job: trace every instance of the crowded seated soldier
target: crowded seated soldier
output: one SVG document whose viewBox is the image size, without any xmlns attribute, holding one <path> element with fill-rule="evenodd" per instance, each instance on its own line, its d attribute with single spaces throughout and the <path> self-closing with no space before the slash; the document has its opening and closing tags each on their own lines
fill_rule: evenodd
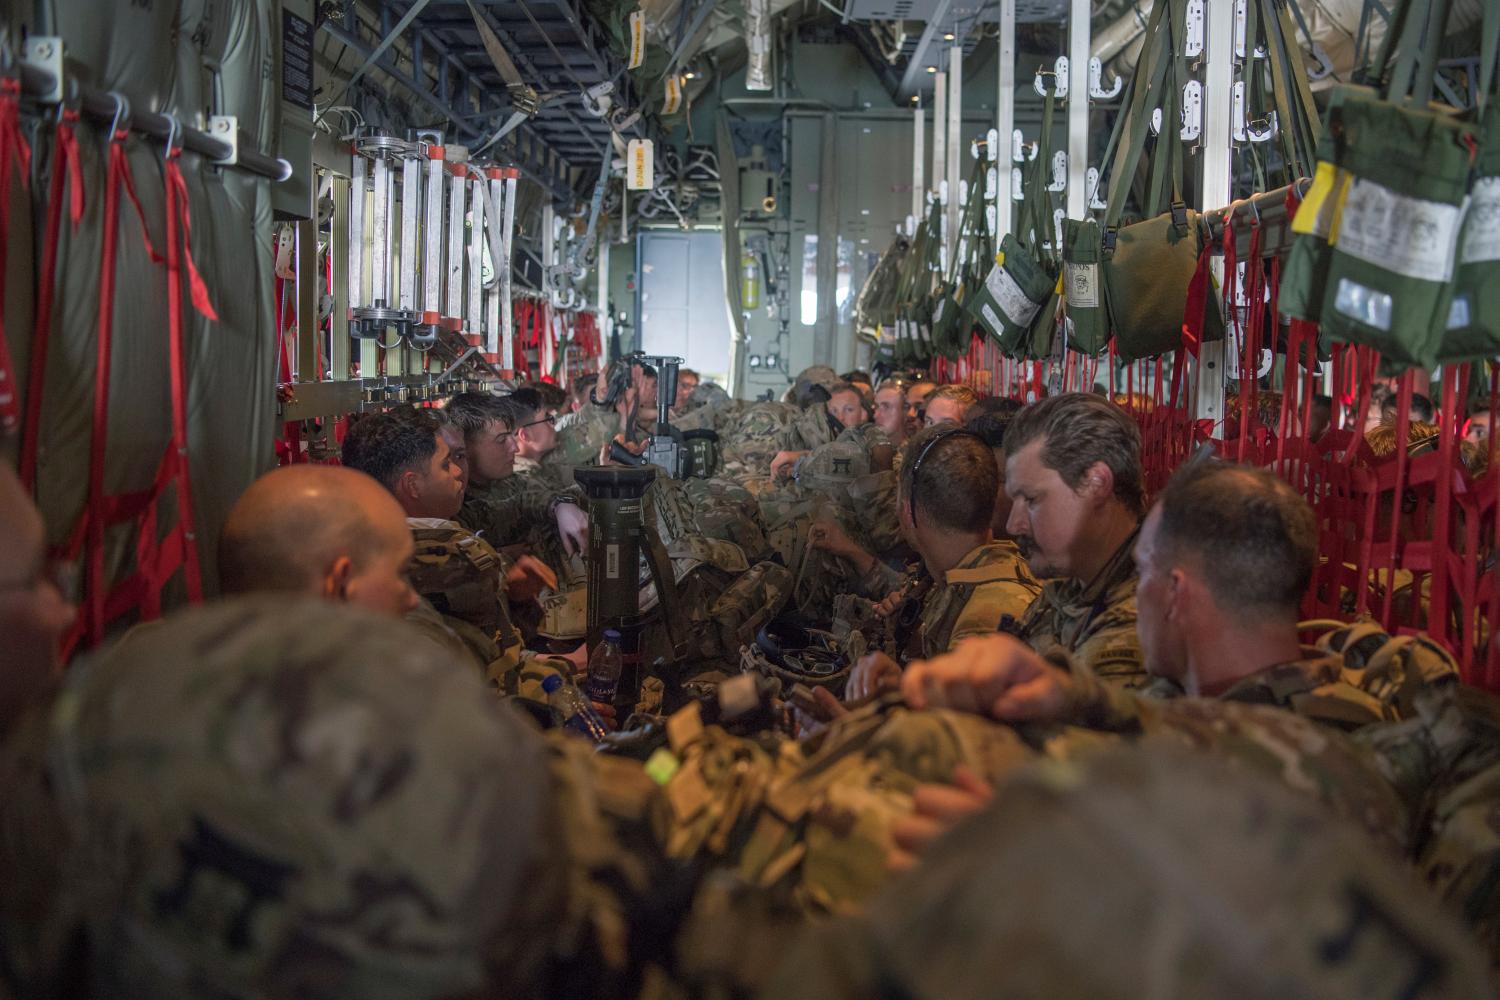
<svg viewBox="0 0 1500 1000">
<path fill-rule="evenodd" d="M 1090 393 L 1065 393 L 1030 405 L 1015 416 L 1005 431 L 1006 464 L 1005 485 L 1013 504 L 1007 529 L 1027 558 L 1034 577 L 1048 581 L 1015 633 L 1042 654 L 1058 648 L 1111 684 L 1133 688 L 1147 679 L 1135 633 L 1136 571 L 1131 553 L 1144 509 L 1140 432 L 1134 420 L 1120 407 Z"/>
<path fill-rule="evenodd" d="M 700 374 L 691 368 L 682 367 L 678 369 L 676 402 L 674 408 L 674 414 L 683 409 L 688 405 L 700 383 Z"/>
<path fill-rule="evenodd" d="M 588 392 L 587 400 L 574 412 L 558 419 L 554 425 L 556 430 L 555 446 L 546 456 L 546 463 L 566 468 L 599 464 L 607 453 L 610 442 L 615 440 L 640 442 L 655 428 L 657 401 L 657 377 L 654 367 L 632 362 L 618 361 L 600 371 Z M 625 386 L 612 403 L 608 401 L 611 379 L 617 376 L 625 379 Z M 640 451 L 639 445 L 633 445 L 631 451 Z"/>
<path fill-rule="evenodd" d="M 1150 695 L 1180 694 L 1280 707 L 1325 725 L 1348 730 L 1412 715 L 1421 690 L 1458 681 L 1456 663 L 1426 639 L 1397 640 L 1354 626 L 1336 629 L 1319 649 L 1300 645 L 1297 614 L 1316 562 L 1316 523 L 1312 510 L 1290 485 L 1263 469 L 1203 461 L 1181 468 L 1145 520 L 1135 542 L 1137 629 L 1146 669 L 1171 686 L 1151 685 Z M 964 703 L 1006 722 L 1063 722 L 1119 732 L 1138 732 L 1154 698 L 1118 689 L 1074 665 L 1066 651 L 1054 648 L 1042 656 L 1005 636 L 990 636 L 962 646 L 950 655 L 908 668 L 909 695 L 941 705 Z M 1377 648 L 1358 649 L 1366 638 L 1379 639 Z"/>
<path fill-rule="evenodd" d="M 219 542 L 220 590 L 226 595 L 267 592 L 298 593 L 361 606 L 381 614 L 400 617 L 412 611 L 419 601 L 405 574 L 414 549 L 404 510 L 387 489 L 363 472 L 332 466 L 300 464 L 275 469 L 253 482 L 230 509 Z"/>
<path fill-rule="evenodd" d="M 961 426 L 967 421 L 971 413 L 981 400 L 978 394 L 968 386 L 960 384 L 948 384 L 940 387 L 927 395 L 925 405 L 924 426 L 931 427 L 944 423 L 949 423 Z"/>
<path fill-rule="evenodd" d="M 909 650 L 914 656 L 931 657 L 951 650 L 966 638 L 993 633 L 997 629 L 1013 631 L 1041 589 L 1013 542 L 992 536 L 992 510 L 999 476 L 990 447 L 976 436 L 948 425 L 922 430 L 910 443 L 901 475 L 898 503 L 902 528 L 921 558 L 931 584 L 921 601 L 920 619 Z M 851 675 L 846 698 L 856 701 L 899 684 L 900 667 L 892 656 L 879 651 L 863 658 Z"/>
<path fill-rule="evenodd" d="M 508 603 L 534 600 L 545 589 L 556 589 L 556 577 L 543 563 L 527 554 L 507 563 L 491 546 L 455 521 L 463 502 L 461 477 L 431 412 L 407 407 L 366 416 L 352 424 L 342 446 L 343 466 L 366 473 L 386 487 L 403 507 L 415 547 L 406 575 L 423 602 L 409 617 L 428 634 L 473 660 L 478 672 L 505 694 L 521 693 L 540 701 L 542 679 L 569 666 L 524 650 L 523 637 L 512 621 Z M 580 664 L 584 655 L 580 650 L 572 654 Z"/>
<path fill-rule="evenodd" d="M 787 432 L 783 439 L 783 448 L 771 462 L 771 477 L 790 476 L 797 461 L 813 450 L 838 439 L 846 430 L 864 425 L 870 419 L 863 397 L 857 389 L 847 383 L 837 382 L 825 386 L 829 395 L 823 407 L 809 406 Z"/>
<path fill-rule="evenodd" d="M 873 422 L 886 436 L 893 447 L 899 448 L 908 437 L 907 424 L 909 410 L 906 398 L 906 388 L 904 383 L 898 380 L 888 379 L 874 392 L 874 411 Z"/>
<path fill-rule="evenodd" d="M 924 377 L 920 377 L 908 386 L 906 396 L 910 409 L 909 434 L 915 433 L 919 429 L 925 426 L 926 403 L 931 394 L 939 388 L 938 384 L 929 380 Z"/>
<path fill-rule="evenodd" d="M 525 416 L 520 407 L 511 401 L 483 393 L 461 393 L 452 398 L 446 408 L 448 418 L 464 432 L 469 462 L 469 482 L 458 521 L 503 553 L 512 547 L 524 546 L 556 570 L 571 554 L 585 551 L 587 539 L 587 517 L 580 505 L 582 494 L 576 486 L 556 490 L 537 478 L 514 475 L 517 450 L 516 429 Z"/>
<path fill-rule="evenodd" d="M 534 474 L 546 469 L 555 473 L 555 468 L 542 465 L 558 444 L 558 435 L 555 425 L 558 419 L 557 411 L 543 400 L 541 392 L 529 387 L 522 387 L 507 397 L 518 412 L 518 422 L 515 429 L 517 452 L 514 467 L 517 474 Z M 554 474 L 550 477 L 554 483 L 563 485 L 561 475 Z"/>
</svg>

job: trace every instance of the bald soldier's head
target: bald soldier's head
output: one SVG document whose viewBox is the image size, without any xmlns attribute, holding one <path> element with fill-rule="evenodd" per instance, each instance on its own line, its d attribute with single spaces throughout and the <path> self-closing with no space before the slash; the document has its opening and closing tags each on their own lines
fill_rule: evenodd
<svg viewBox="0 0 1500 1000">
<path fill-rule="evenodd" d="M 74 621 L 75 610 L 52 581 L 47 571 L 43 521 L 10 466 L 0 461 L 0 543 L 7 556 L 0 564 L 0 634 L 3 638 L 4 655 L 0 657 L 0 735 L 4 734 L 24 705 L 40 691 L 57 668 L 59 639 Z"/>
<path fill-rule="evenodd" d="M 364 473 L 345 468 L 316 465 L 297 465 L 276 469 L 252 483 L 230 511 L 221 537 L 219 560 L 222 590 L 226 594 L 274 591 L 302 593 L 355 604 L 392 616 L 405 615 L 418 601 L 404 573 L 414 547 L 403 509 L 385 487 Z"/>
</svg>

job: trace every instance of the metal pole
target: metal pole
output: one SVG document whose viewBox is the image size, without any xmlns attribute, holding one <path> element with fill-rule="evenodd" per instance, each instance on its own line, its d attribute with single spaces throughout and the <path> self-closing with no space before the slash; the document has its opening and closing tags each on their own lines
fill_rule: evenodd
<svg viewBox="0 0 1500 1000">
<path fill-rule="evenodd" d="M 946 169 L 947 73 L 939 71 L 934 76 L 934 100 L 932 170 L 933 190 L 940 203 L 946 206 L 946 190 L 944 181 Z M 946 270 L 947 223 L 946 212 L 939 212 L 939 233 L 931 235 L 939 241 L 941 267 Z"/>
<path fill-rule="evenodd" d="M 1235 5 L 1228 3 L 1207 3 L 1206 9 L 1203 130 L 1199 152 L 1203 169 L 1200 210 L 1226 206 L 1229 200 L 1232 162 L 1232 99 L 1235 64 Z M 1197 418 L 1219 421 L 1224 414 L 1225 340 L 1201 344 L 1197 385 Z M 1212 263 L 1220 288 L 1225 280 L 1222 259 L 1216 258 Z"/>
<path fill-rule="evenodd" d="M 1067 217 L 1079 220 L 1087 218 L 1087 193 L 1085 189 L 1085 174 L 1088 164 L 1089 103 L 1088 68 L 1090 45 L 1091 0 L 1071 0 L 1069 32 L 1068 113 L 1068 165 L 1066 199 Z"/>
<path fill-rule="evenodd" d="M 949 49 L 949 65 L 948 82 L 949 88 L 945 174 L 948 193 L 947 203 L 945 207 L 946 245 L 951 258 L 958 240 L 960 203 L 960 152 L 963 146 L 961 133 L 962 123 L 962 66 L 963 48 L 956 40 Z"/>
<path fill-rule="evenodd" d="M 913 137 L 913 154 L 912 167 L 913 171 L 911 216 L 908 221 L 907 236 L 914 236 L 916 226 L 924 219 L 925 197 L 925 180 L 924 176 L 925 158 L 924 144 L 925 134 L 925 111 L 918 98 L 913 109 L 914 128 Z"/>
<path fill-rule="evenodd" d="M 1000 0 L 1000 16 L 998 47 L 997 138 L 996 230 L 997 240 L 1011 231 L 1013 207 L 1010 195 L 1011 148 L 1015 119 L 1014 93 L 1015 81 L 1015 32 L 1016 0 Z"/>
</svg>

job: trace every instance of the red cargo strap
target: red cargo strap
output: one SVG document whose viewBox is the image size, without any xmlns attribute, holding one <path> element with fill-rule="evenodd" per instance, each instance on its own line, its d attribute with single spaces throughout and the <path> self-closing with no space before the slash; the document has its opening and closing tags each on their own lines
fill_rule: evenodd
<svg viewBox="0 0 1500 1000">
<path fill-rule="evenodd" d="M 14 79 L 0 80 L 0 430 L 7 434 L 14 432 L 20 424 L 20 411 L 13 364 L 4 323 L 4 276 L 6 272 L 6 250 L 9 239 L 9 211 L 11 199 L 12 168 L 19 175 L 23 189 L 29 187 L 30 149 L 19 127 L 19 81 Z"/>
<path fill-rule="evenodd" d="M 53 171 L 50 189 L 28 375 L 25 415 L 22 427 L 19 470 L 21 480 L 28 492 L 35 488 L 39 429 L 55 291 L 56 267 L 64 191 L 72 193 L 69 202 L 71 225 L 76 228 L 82 217 L 84 195 L 74 125 L 78 120 L 77 111 L 63 110 L 56 127 Z"/>
</svg>

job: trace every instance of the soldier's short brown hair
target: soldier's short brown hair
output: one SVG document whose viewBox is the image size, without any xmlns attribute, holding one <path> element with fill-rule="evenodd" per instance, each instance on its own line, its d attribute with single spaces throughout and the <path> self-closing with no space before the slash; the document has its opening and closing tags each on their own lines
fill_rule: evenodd
<svg viewBox="0 0 1500 1000">
<path fill-rule="evenodd" d="M 1078 490 L 1093 464 L 1102 462 L 1110 469 L 1114 482 L 1114 495 L 1121 504 L 1139 516 L 1144 510 L 1144 492 L 1141 458 L 1141 434 L 1134 420 L 1119 406 L 1094 394 L 1073 392 L 1050 397 L 1025 407 L 1011 421 L 1005 432 L 1006 453 L 1012 456 L 1034 441 L 1042 440 L 1042 463 L 1057 472 L 1070 489 Z"/>
<path fill-rule="evenodd" d="M 1157 547 L 1165 558 L 1193 557 L 1217 604 L 1240 611 L 1296 614 L 1317 562 L 1317 522 L 1311 507 L 1289 484 L 1266 470 L 1216 461 L 1188 464 L 1178 471 L 1161 495 L 1161 519 Z"/>
<path fill-rule="evenodd" d="M 900 502 L 908 506 L 915 520 L 919 517 L 950 531 L 981 532 L 990 527 L 999 485 L 999 472 L 992 449 L 976 435 L 948 424 L 922 429 L 905 444 L 900 485 Z"/>
<path fill-rule="evenodd" d="M 453 396 L 445 408 L 448 420 L 468 438 L 482 433 L 494 422 L 502 422 L 512 428 L 516 425 L 515 408 L 504 399 L 485 392 L 464 392 Z"/>
</svg>

